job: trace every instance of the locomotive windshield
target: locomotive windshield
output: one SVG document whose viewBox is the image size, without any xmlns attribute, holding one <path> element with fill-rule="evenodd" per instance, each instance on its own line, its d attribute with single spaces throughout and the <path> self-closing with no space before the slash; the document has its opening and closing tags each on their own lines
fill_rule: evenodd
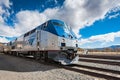
<svg viewBox="0 0 120 80">
<path fill-rule="evenodd" d="M 62 24 L 57 22 L 53 22 L 54 25 L 59 26 L 65 26 Z"/>
<path fill-rule="evenodd" d="M 58 35 L 59 36 L 71 39 L 76 39 L 76 37 L 74 33 L 71 28 L 72 27 L 67 26 L 64 22 L 60 21 L 56 21 L 56 20 L 52 22 L 56 31 Z"/>
</svg>

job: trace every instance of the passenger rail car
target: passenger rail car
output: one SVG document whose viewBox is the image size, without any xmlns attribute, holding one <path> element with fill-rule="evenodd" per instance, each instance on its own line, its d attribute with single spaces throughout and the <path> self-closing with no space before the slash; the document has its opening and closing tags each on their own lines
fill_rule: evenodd
<svg viewBox="0 0 120 80">
<path fill-rule="evenodd" d="M 48 60 L 48 58 L 61 63 L 61 64 L 66 65 L 77 63 L 79 58 L 77 54 L 77 47 L 78 49 L 77 39 L 74 33 L 70 27 L 66 25 L 63 21 L 57 20 L 50 20 L 46 22 L 32 30 L 22 35 L 13 41 L 9 42 L 8 45 L 10 48 L 10 50 L 6 51 L 6 53 L 15 55 L 17 56 L 22 55 L 27 56 L 31 56 L 31 55 L 36 59 L 41 59 Z"/>
</svg>

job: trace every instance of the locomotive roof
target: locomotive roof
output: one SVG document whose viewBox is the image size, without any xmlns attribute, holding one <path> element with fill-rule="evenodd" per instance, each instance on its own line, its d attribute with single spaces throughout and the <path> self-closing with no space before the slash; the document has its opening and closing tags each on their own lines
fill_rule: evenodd
<svg viewBox="0 0 120 80">
<path fill-rule="evenodd" d="M 55 19 L 50 19 L 52 20 L 49 20 L 44 23 L 29 31 L 24 34 L 23 33 L 24 37 L 34 32 L 35 32 L 35 31 L 40 29 L 41 30 L 47 31 L 56 35 L 59 36 L 67 38 L 76 39 L 76 37 L 74 33 L 71 28 L 66 25 L 63 21 Z M 46 24 L 46 28 L 45 26 Z M 45 27 L 45 28 L 44 29 L 44 27 Z"/>
</svg>

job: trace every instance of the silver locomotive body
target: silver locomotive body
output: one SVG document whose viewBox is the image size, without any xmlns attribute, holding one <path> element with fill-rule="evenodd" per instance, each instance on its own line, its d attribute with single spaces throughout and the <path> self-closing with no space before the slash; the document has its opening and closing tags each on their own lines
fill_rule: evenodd
<svg viewBox="0 0 120 80">
<path fill-rule="evenodd" d="M 48 58 L 53 60 L 59 62 L 64 65 L 73 64 L 77 62 L 78 62 L 79 57 L 77 55 L 77 46 L 78 48 L 77 40 L 75 36 L 75 35 L 70 27 L 69 27 L 63 22 L 59 20 L 50 20 L 32 30 L 19 37 L 15 40 L 10 42 L 9 44 L 8 42 L 8 46 L 12 47 L 11 48 L 10 54 L 18 55 L 20 54 L 27 55 L 31 55 L 38 59 L 42 58 L 43 57 L 48 59 Z"/>
</svg>

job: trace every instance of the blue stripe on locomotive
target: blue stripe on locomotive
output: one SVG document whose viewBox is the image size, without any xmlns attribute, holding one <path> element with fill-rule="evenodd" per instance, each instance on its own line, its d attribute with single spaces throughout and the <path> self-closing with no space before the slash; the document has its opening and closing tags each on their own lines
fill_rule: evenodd
<svg viewBox="0 0 120 80">
<path fill-rule="evenodd" d="M 63 37 L 70 39 L 76 39 L 76 37 L 74 33 L 71 28 L 66 25 L 63 21 L 57 20 L 51 20 L 47 21 L 47 22 L 43 24 L 38 27 L 37 28 L 37 29 L 41 29 L 45 31 L 47 31 L 58 36 Z M 53 23 L 59 24 L 61 25 L 56 25 Z M 47 26 L 44 25 L 48 24 L 47 25 Z"/>
</svg>

